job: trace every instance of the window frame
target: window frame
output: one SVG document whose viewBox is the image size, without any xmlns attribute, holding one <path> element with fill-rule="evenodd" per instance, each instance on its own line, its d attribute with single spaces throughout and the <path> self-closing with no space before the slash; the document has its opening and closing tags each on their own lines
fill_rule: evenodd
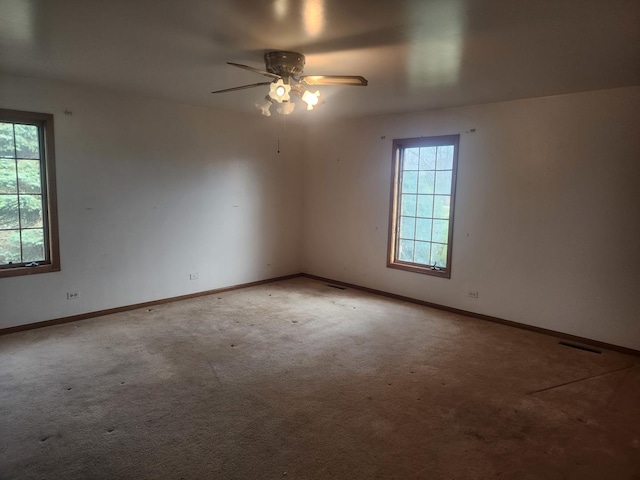
<svg viewBox="0 0 640 480">
<path fill-rule="evenodd" d="M 390 212 L 387 258 L 387 267 L 397 269 L 449 279 L 451 275 L 454 219 L 460 134 L 447 135 L 401 139 L 393 139 L 391 187 Z M 450 211 L 449 216 L 449 229 L 447 239 L 447 259 L 445 268 L 435 268 L 431 266 L 418 263 L 404 261 L 397 259 L 399 228 L 401 184 L 401 169 L 404 150 L 408 148 L 439 146 L 445 146 L 452 144 L 454 148 L 452 170 Z"/>
<path fill-rule="evenodd" d="M 45 238 L 45 260 L 41 261 L 34 265 L 27 263 L 0 265 L 0 278 L 7 277 L 54 272 L 60 271 L 59 239 L 57 205 L 54 138 L 54 118 L 53 114 L 4 109 L 0 109 L 0 122 L 33 125 L 37 126 L 40 139 L 41 151 L 41 184 L 43 199 L 43 226 Z"/>
</svg>

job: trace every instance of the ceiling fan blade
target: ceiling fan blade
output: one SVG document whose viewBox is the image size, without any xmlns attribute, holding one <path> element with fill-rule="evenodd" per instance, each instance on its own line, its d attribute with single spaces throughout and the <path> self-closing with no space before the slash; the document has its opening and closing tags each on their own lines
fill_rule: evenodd
<svg viewBox="0 0 640 480">
<path fill-rule="evenodd" d="M 271 82 L 262 82 L 258 83 L 252 84 L 242 86 L 225 89 L 214 91 L 210 93 L 221 93 L 240 90 L 252 88 L 271 84 Z"/>
<path fill-rule="evenodd" d="M 249 66 L 235 63 L 231 62 L 227 62 L 227 64 L 240 68 L 244 69 L 266 76 L 278 79 L 283 78 L 279 75 L 275 74 Z"/>
<path fill-rule="evenodd" d="M 331 85 L 350 86 L 367 86 L 368 82 L 363 76 L 351 76 L 329 75 L 304 75 L 300 77 L 299 81 L 307 85 L 323 85 L 327 86 Z"/>
</svg>

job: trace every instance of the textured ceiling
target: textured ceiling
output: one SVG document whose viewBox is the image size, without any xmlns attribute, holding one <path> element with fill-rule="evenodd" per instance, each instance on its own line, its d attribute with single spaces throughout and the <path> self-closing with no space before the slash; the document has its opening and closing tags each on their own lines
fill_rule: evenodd
<svg viewBox="0 0 640 480">
<path fill-rule="evenodd" d="M 212 90 L 265 81 L 266 77 L 226 65 L 226 60 L 262 68 L 264 50 L 282 49 L 298 51 L 307 56 L 306 74 L 364 75 L 369 81 L 369 87 L 321 87 L 326 103 L 316 112 L 295 111 L 293 115 L 361 115 L 422 110 L 640 84 L 640 0 L 475 0 L 397 0 L 393 2 L 351 0 L 0 0 L 0 71 L 65 80 L 229 110 L 255 112 L 254 103 L 265 95 L 266 87 L 211 96 Z"/>
</svg>

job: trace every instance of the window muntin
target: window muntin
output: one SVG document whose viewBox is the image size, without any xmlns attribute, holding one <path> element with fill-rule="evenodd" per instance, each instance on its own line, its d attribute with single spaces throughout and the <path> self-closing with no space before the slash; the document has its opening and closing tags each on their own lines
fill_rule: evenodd
<svg viewBox="0 0 640 480">
<path fill-rule="evenodd" d="M 388 266 L 449 278 L 451 270 L 451 247 L 459 135 L 393 140 L 393 175 Z"/>
<path fill-rule="evenodd" d="M 53 142 L 53 115 L 0 109 L 0 277 L 54 271 L 59 271 L 59 263 L 55 191 L 55 176 Z"/>
</svg>

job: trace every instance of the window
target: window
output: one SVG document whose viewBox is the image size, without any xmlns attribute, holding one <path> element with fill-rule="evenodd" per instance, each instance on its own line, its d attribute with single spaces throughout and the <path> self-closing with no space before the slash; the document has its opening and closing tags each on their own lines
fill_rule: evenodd
<svg viewBox="0 0 640 480">
<path fill-rule="evenodd" d="M 58 241 L 53 137 L 53 115 L 47 114 L 0 109 L 0 277 L 60 271 Z"/>
<path fill-rule="evenodd" d="M 459 135 L 393 140 L 393 180 L 391 205 L 388 267 L 450 278 L 454 204 L 456 180 Z"/>
</svg>

